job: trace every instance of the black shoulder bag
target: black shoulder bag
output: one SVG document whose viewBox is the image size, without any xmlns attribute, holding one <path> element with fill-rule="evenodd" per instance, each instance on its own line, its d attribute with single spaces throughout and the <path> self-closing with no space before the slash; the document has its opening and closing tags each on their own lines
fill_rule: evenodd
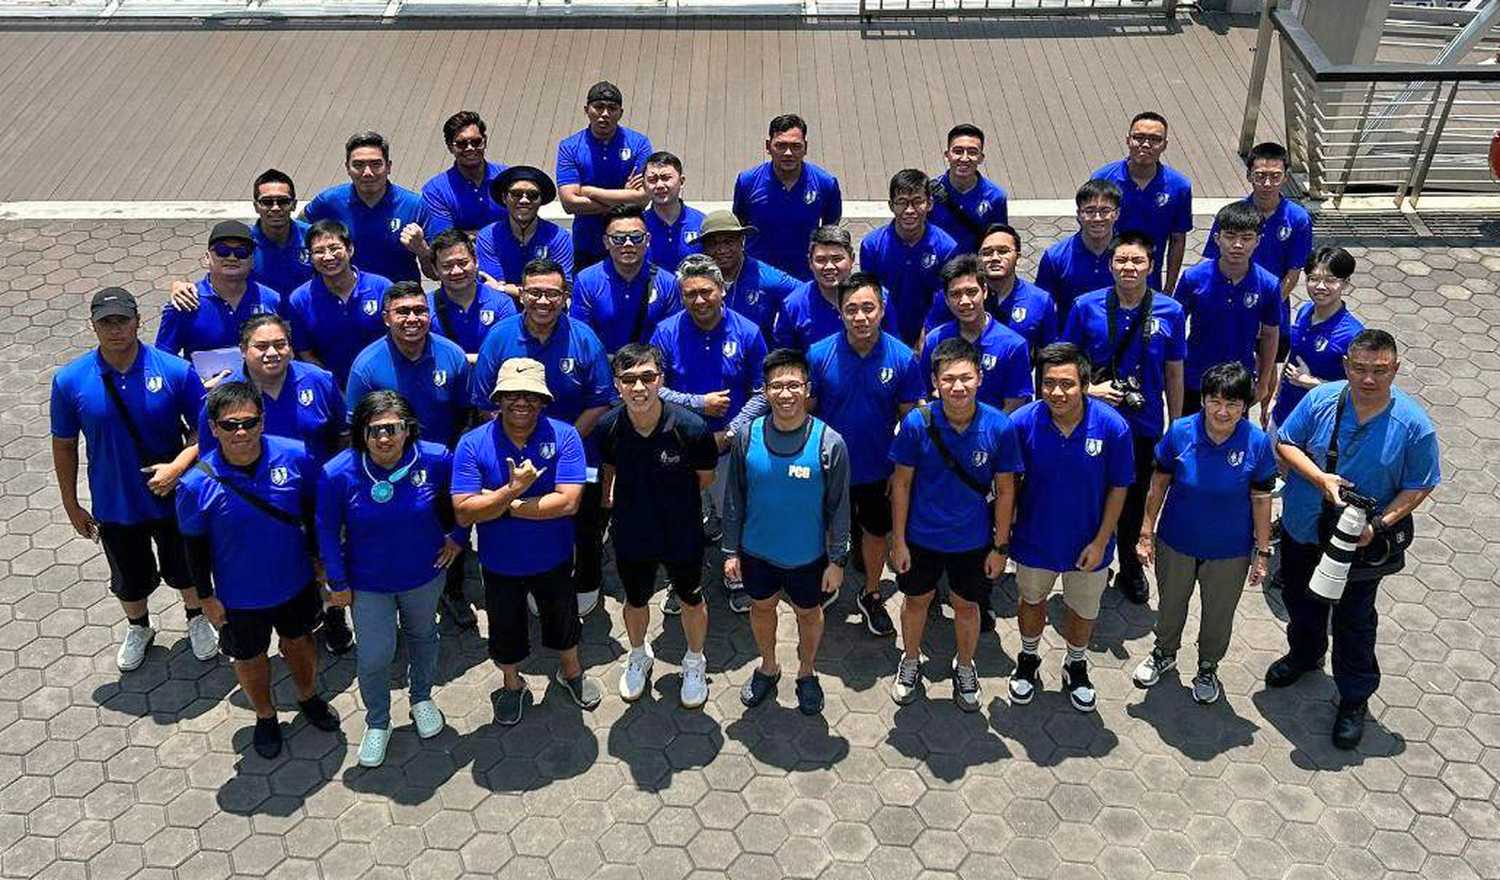
<svg viewBox="0 0 1500 880">
<path fill-rule="evenodd" d="M 293 526 L 305 534 L 306 528 L 302 518 L 277 507 L 270 502 L 219 476 L 206 461 L 199 459 L 195 464 L 195 468 L 219 484 L 262 513 L 283 524 Z"/>
<path fill-rule="evenodd" d="M 1361 582 L 1375 580 L 1405 569 L 1406 551 L 1414 539 L 1414 523 L 1412 514 L 1408 513 L 1394 524 L 1386 528 L 1377 529 L 1370 543 L 1356 549 L 1348 576 L 1349 582 Z M 1340 396 L 1337 406 L 1326 458 L 1325 472 L 1336 474 L 1339 461 L 1339 434 L 1346 403 L 1350 395 L 1346 389 Z M 1326 546 L 1339 518 L 1340 509 L 1324 498 L 1318 521 L 1318 534 L 1320 546 Z M 1367 512 L 1373 527 L 1379 512 L 1373 509 Z"/>
<path fill-rule="evenodd" d="M 925 402 L 917 403 L 926 432 L 944 463 L 963 483 L 987 502 L 991 500 L 991 487 L 984 484 L 960 466 L 944 442 L 929 405 Z"/>
<path fill-rule="evenodd" d="M 114 406 L 119 413 L 134 447 L 142 468 L 163 463 L 175 457 L 176 451 L 164 457 L 152 455 L 146 446 L 143 436 L 134 421 L 118 389 L 109 375 L 101 370 L 100 378 Z"/>
<path fill-rule="evenodd" d="M 953 195 L 940 179 L 932 179 L 929 184 L 929 194 L 934 202 L 943 205 L 956 220 L 978 240 L 983 240 L 987 227 L 979 221 L 965 213 L 959 208 Z"/>
</svg>

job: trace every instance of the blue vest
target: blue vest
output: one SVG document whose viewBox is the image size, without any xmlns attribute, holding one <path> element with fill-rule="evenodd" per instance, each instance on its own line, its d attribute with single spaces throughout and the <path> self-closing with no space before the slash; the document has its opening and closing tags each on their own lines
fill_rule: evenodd
<svg viewBox="0 0 1500 880">
<path fill-rule="evenodd" d="M 783 568 L 794 568 L 812 563 L 823 556 L 826 526 L 822 520 L 824 481 L 821 453 L 824 423 L 814 417 L 805 443 L 794 456 L 777 455 L 766 446 L 764 429 L 767 415 L 752 422 L 746 454 L 746 516 L 740 544 L 743 551 Z M 815 528 L 802 527 L 801 519 L 810 511 L 815 513 Z"/>
</svg>

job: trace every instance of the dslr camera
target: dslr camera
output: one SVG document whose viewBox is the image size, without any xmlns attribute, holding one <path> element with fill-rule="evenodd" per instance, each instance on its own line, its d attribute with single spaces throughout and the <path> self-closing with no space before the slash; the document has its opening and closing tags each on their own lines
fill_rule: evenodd
<svg viewBox="0 0 1500 880">
<path fill-rule="evenodd" d="M 1354 565 L 1358 541 L 1365 527 L 1374 515 L 1376 499 L 1358 494 L 1346 486 L 1340 489 L 1341 507 L 1336 507 L 1330 514 L 1336 512 L 1336 519 L 1327 530 L 1323 543 L 1323 554 L 1309 580 L 1309 591 L 1317 598 L 1329 604 L 1335 604 L 1341 599 L 1348 582 L 1351 569 Z"/>
<path fill-rule="evenodd" d="M 1122 397 L 1119 407 L 1123 409 L 1134 410 L 1140 410 L 1144 408 L 1146 403 L 1139 378 L 1135 374 L 1111 379 L 1110 383 L 1113 389 L 1121 393 Z"/>
</svg>

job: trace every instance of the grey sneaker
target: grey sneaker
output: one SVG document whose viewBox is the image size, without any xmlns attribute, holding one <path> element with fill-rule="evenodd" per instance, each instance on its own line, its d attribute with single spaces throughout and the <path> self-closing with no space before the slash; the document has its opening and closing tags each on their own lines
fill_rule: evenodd
<svg viewBox="0 0 1500 880">
<path fill-rule="evenodd" d="M 1132 677 L 1133 684 L 1137 687 L 1143 689 L 1149 688 L 1157 684 L 1163 674 L 1176 667 L 1176 655 L 1167 655 L 1154 650 L 1140 663 L 1134 671 Z"/>
<path fill-rule="evenodd" d="M 891 689 L 892 700 L 899 705 L 907 705 L 913 702 L 919 694 L 920 686 L 920 658 L 909 658 L 903 655 L 899 661 Z"/>
<path fill-rule="evenodd" d="M 568 694 L 578 706 L 585 710 L 590 711 L 597 707 L 602 699 L 602 689 L 598 682 L 593 678 L 584 674 L 571 678 L 565 677 L 560 668 L 554 675 L 554 680 L 566 690 Z"/>
<path fill-rule="evenodd" d="M 966 712 L 976 712 L 980 709 L 981 692 L 977 670 L 974 664 L 959 665 L 955 659 L 953 669 L 954 699 L 959 708 Z"/>
<path fill-rule="evenodd" d="M 752 599 L 744 587 L 743 582 L 738 580 L 732 581 L 726 579 L 724 583 L 728 603 L 731 610 L 739 614 L 747 614 L 752 606 Z"/>
<path fill-rule="evenodd" d="M 1195 701 L 1201 704 L 1207 705 L 1216 702 L 1222 694 L 1222 688 L 1216 673 L 1216 667 L 1210 666 L 1200 666 L 1197 674 L 1192 681 L 1192 694 Z"/>
</svg>

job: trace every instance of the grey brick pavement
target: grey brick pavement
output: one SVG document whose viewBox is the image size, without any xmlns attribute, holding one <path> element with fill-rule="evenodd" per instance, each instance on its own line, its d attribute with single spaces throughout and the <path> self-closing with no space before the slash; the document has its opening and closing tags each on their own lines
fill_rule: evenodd
<svg viewBox="0 0 1500 880">
<path fill-rule="evenodd" d="M 931 635 L 930 701 L 897 709 L 885 693 L 896 650 L 841 619 L 831 623 L 820 663 L 829 702 L 823 719 L 802 719 L 789 702 L 744 712 L 734 693 L 750 672 L 754 648 L 746 625 L 715 598 L 708 654 L 715 697 L 701 713 L 678 710 L 674 665 L 684 645 L 675 621 L 653 631 L 660 673 L 648 698 L 630 709 L 612 697 L 590 715 L 543 688 L 547 662 L 532 670 L 540 704 L 514 731 L 491 725 L 488 693 L 499 684 L 478 636 L 445 631 L 438 697 L 452 728 L 428 743 L 398 728 L 386 767 L 370 772 L 353 766 L 361 722 L 349 659 L 326 665 L 322 680 L 346 720 L 342 737 L 293 724 L 286 755 L 268 764 L 248 752 L 250 714 L 225 663 L 193 660 L 175 597 L 162 593 L 152 603 L 163 632 L 144 667 L 122 678 L 112 660 L 123 625 L 98 547 L 74 537 L 56 501 L 48 449 L 47 400 L 51 369 L 92 343 L 83 315 L 84 294 L 107 282 L 157 288 L 165 272 L 196 272 L 200 224 L 0 222 L 0 786 L 0 875 L 55 878 L 399 877 L 728 878 L 1151 877 L 1500 877 L 1500 675 L 1500 608 L 1494 535 L 1500 532 L 1500 394 L 1485 377 L 1500 370 L 1500 248 L 1363 248 L 1354 301 L 1365 321 L 1394 329 L 1407 347 L 1401 385 L 1429 404 L 1442 436 L 1446 482 L 1420 519 L 1414 566 L 1384 585 L 1379 653 L 1386 676 L 1363 747 L 1350 756 L 1329 747 L 1333 684 L 1319 675 L 1284 692 L 1265 692 L 1260 675 L 1282 649 L 1282 610 L 1274 592 L 1247 591 L 1223 674 L 1227 698 L 1211 708 L 1196 707 L 1175 676 L 1145 695 L 1129 686 L 1128 672 L 1148 648 L 1151 615 L 1109 596 L 1090 652 L 1102 698 L 1097 716 L 1076 715 L 1057 691 L 1060 640 L 1049 631 L 1044 671 L 1050 690 L 1031 706 L 1011 708 L 1002 697 L 1015 645 L 1013 590 L 1001 587 L 1002 642 L 986 638 L 978 657 L 988 700 L 978 716 L 957 712 L 943 677 L 952 642 L 942 625 Z M 614 597 L 585 626 L 584 659 L 614 688 L 624 638 Z M 1029 223 L 1031 262 L 1060 224 Z"/>
</svg>

